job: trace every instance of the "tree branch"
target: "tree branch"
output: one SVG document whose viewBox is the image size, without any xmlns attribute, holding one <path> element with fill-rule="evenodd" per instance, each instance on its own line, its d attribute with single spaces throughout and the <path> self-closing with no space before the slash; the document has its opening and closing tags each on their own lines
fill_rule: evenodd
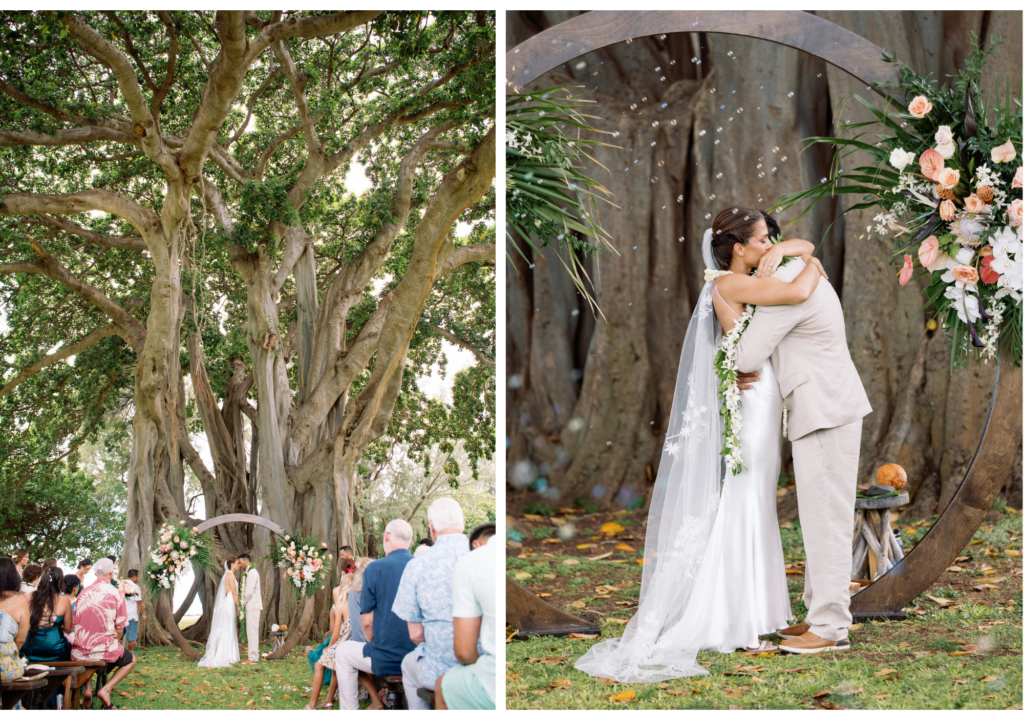
<svg viewBox="0 0 1024 717">
<path fill-rule="evenodd" d="M 445 339 L 452 343 L 468 350 L 473 353 L 479 363 L 484 364 L 492 368 L 496 367 L 494 359 L 488 357 L 479 349 L 471 343 L 461 339 L 444 329 L 436 325 L 431 325 L 434 330 Z"/>
<path fill-rule="evenodd" d="M 55 147 L 75 145 L 80 145 L 90 142 L 102 141 L 129 144 L 140 148 L 140 143 L 137 138 L 120 131 L 106 127 L 89 126 L 59 130 L 56 135 L 50 135 L 30 130 L 16 131 L 0 130 L 0 146 L 10 147 L 23 146 L 46 146 Z"/>
<path fill-rule="evenodd" d="M 140 236 L 111 236 L 95 232 L 85 228 L 65 218 L 42 214 L 36 218 L 30 219 L 28 223 L 37 223 L 78 236 L 93 244 L 110 248 L 121 248 L 139 250 L 148 249 L 145 242 Z"/>
<path fill-rule="evenodd" d="M 0 399 L 19 385 L 48 366 L 72 356 L 76 355 L 105 338 L 112 335 L 121 335 L 121 331 L 116 324 L 111 323 L 103 327 L 94 330 L 73 345 L 66 346 L 54 353 L 47 356 L 21 371 L 19 375 L 6 384 L 0 387 Z"/>
<path fill-rule="evenodd" d="M 496 247 L 494 243 L 480 243 L 457 247 L 451 253 L 438 268 L 434 277 L 434 282 L 467 263 L 475 261 L 495 261 Z"/>
<path fill-rule="evenodd" d="M 121 217 L 137 228 L 144 238 L 149 232 L 159 231 L 159 216 L 151 210 L 136 203 L 127 197 L 119 193 L 101 189 L 91 189 L 69 194 L 47 194 L 15 193 L 3 195 L 0 207 L 0 215 L 35 215 L 50 214 L 63 215 L 76 214 L 94 210 L 102 211 Z"/>
</svg>

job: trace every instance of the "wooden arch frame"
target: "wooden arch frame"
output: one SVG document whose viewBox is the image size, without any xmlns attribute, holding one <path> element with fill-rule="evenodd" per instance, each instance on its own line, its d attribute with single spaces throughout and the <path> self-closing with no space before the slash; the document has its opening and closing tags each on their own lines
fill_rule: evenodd
<svg viewBox="0 0 1024 717">
<path fill-rule="evenodd" d="M 551 70 L 582 55 L 633 38 L 680 32 L 705 32 L 738 35 L 766 40 L 808 52 L 876 88 L 883 82 L 894 82 L 900 77 L 898 64 L 882 62 L 882 50 L 866 39 L 821 17 L 799 11 L 594 11 L 570 19 L 532 37 L 506 53 L 506 94 L 511 94 Z M 968 471 L 949 505 L 923 540 L 879 580 L 853 597 L 850 607 L 855 621 L 904 618 L 903 608 L 932 585 L 968 544 L 1001 490 L 1022 438 L 1022 370 L 1003 357 L 999 363 L 990 410 L 980 444 Z M 507 621 L 520 629 L 520 635 L 583 632 L 580 619 L 559 611 L 506 577 Z"/>
<path fill-rule="evenodd" d="M 202 657 L 181 633 L 174 618 L 173 606 L 167 593 L 162 592 L 158 600 L 164 617 L 163 621 L 175 644 L 191 661 L 199 661 Z M 277 524 L 266 518 L 249 514 L 238 513 L 218 516 L 202 522 L 195 527 L 201 533 L 218 526 L 229 523 L 248 523 L 265 528 L 274 534 L 284 536 L 284 530 Z M 269 655 L 267 659 L 282 659 L 293 649 L 308 630 L 314 613 L 314 601 L 304 597 L 298 628 L 291 632 L 284 645 Z"/>
</svg>

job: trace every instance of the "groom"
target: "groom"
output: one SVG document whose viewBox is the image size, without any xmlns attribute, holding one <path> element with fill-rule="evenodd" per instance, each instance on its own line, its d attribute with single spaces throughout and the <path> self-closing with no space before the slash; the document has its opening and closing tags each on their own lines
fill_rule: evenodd
<svg viewBox="0 0 1024 717">
<path fill-rule="evenodd" d="M 758 307 L 737 345 L 736 365 L 740 372 L 756 372 L 770 356 L 789 412 L 788 436 L 792 443 L 798 495 L 799 515 L 806 555 L 804 602 L 808 611 L 804 622 L 777 632 L 790 639 L 782 640 L 779 648 L 790 653 L 810 653 L 849 649 L 847 628 L 852 622 L 849 588 L 851 572 L 855 498 L 862 418 L 872 410 L 847 346 L 843 312 L 837 294 L 827 279 L 822 278 L 810 298 L 802 304 Z M 803 261 L 791 262 L 803 269 Z M 740 376 L 741 389 L 747 380 Z"/>
<path fill-rule="evenodd" d="M 258 662 L 259 656 L 259 637 L 260 615 L 263 606 L 262 602 L 260 584 L 260 576 L 257 570 L 251 567 L 251 557 L 247 554 L 242 554 L 239 559 L 242 571 L 245 576 L 245 583 L 244 592 L 241 599 L 241 609 L 245 610 L 246 626 L 246 635 L 248 651 L 248 661 L 252 663 Z"/>
</svg>

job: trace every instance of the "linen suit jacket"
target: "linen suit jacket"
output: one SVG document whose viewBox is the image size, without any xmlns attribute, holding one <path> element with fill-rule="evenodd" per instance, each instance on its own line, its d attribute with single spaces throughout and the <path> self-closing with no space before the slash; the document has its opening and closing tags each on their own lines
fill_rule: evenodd
<svg viewBox="0 0 1024 717">
<path fill-rule="evenodd" d="M 847 346 L 842 308 L 836 292 L 829 282 L 822 278 L 809 299 L 801 304 L 758 306 L 737 345 L 736 362 L 738 370 L 747 372 L 759 370 L 769 356 L 789 411 L 788 438 L 794 441 L 816 430 L 841 426 L 862 418 L 872 410 Z M 795 276 L 806 264 L 797 260 L 779 270 Z"/>
<path fill-rule="evenodd" d="M 251 612 L 262 611 L 262 606 L 261 585 L 259 572 L 254 568 L 250 568 L 246 575 L 246 583 L 241 606 Z"/>
</svg>

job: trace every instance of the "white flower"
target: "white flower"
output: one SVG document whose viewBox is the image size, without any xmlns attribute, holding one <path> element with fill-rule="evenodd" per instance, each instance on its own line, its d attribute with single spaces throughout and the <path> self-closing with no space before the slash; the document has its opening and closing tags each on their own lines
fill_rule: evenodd
<svg viewBox="0 0 1024 717">
<path fill-rule="evenodd" d="M 1018 234 L 1008 227 L 1002 227 L 990 240 L 990 244 L 994 255 L 998 257 L 1008 253 L 1019 253 L 1021 248 L 1021 243 Z"/>
<path fill-rule="evenodd" d="M 951 142 L 947 143 L 940 143 L 935 148 L 944 159 L 950 159 L 954 155 L 956 148 L 954 143 Z"/>
<path fill-rule="evenodd" d="M 973 258 L 975 253 L 973 250 L 966 247 L 961 247 L 957 252 L 954 259 L 960 264 L 969 264 Z"/>
<path fill-rule="evenodd" d="M 915 155 L 907 152 L 901 148 L 895 148 L 890 155 L 889 161 L 891 165 L 902 173 L 903 169 L 908 165 L 913 162 Z"/>
<path fill-rule="evenodd" d="M 938 130 L 934 137 L 937 144 L 949 144 L 953 143 L 953 137 L 951 129 L 949 126 L 943 125 Z"/>
<path fill-rule="evenodd" d="M 966 323 L 969 316 L 970 322 L 976 322 L 981 316 L 979 308 L 979 304 L 978 297 L 970 293 L 969 289 L 973 289 L 975 287 L 965 287 L 958 282 L 946 289 L 944 296 L 951 301 L 952 306 L 956 309 L 958 317 L 961 321 Z"/>
<path fill-rule="evenodd" d="M 275 623 L 276 624 L 272 624 L 271 629 L 272 632 L 276 632 L 279 631 L 279 625 Z"/>
</svg>

